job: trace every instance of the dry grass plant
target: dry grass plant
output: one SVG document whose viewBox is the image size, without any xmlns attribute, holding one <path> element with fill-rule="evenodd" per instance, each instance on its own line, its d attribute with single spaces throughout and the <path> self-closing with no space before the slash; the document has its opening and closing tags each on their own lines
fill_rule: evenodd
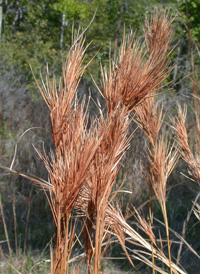
<svg viewBox="0 0 200 274">
<path fill-rule="evenodd" d="M 193 149 L 194 147 L 194 153 L 189 144 L 188 135 L 186 127 L 186 123 L 187 109 L 185 105 L 184 110 L 178 103 L 178 116 L 176 119 L 172 119 L 173 124 L 176 132 L 178 149 L 183 160 L 187 163 L 189 167 L 189 171 L 190 179 L 199 185 L 200 185 L 200 134 L 199 136 L 200 125 L 199 121 L 200 117 L 199 106 L 200 108 L 200 102 L 197 96 L 194 101 L 195 109 L 194 109 L 196 121 L 195 126 L 195 137 L 194 144 Z M 185 238 L 186 228 L 193 211 L 199 221 L 199 207 L 198 200 L 200 196 L 200 191 L 194 200 L 193 205 L 191 209 L 188 213 L 183 225 L 182 233 L 182 237 Z M 177 263 L 180 259 L 180 255 L 182 250 L 183 241 L 181 241 L 177 259 Z"/>
<path fill-rule="evenodd" d="M 46 86 L 43 80 L 41 88 L 37 82 L 37 84 L 50 111 L 50 116 L 52 128 L 52 134 L 55 147 L 55 153 L 51 151 L 51 159 L 37 151 L 41 158 L 42 158 L 49 173 L 51 183 L 49 187 L 50 195 L 49 201 L 53 215 L 56 227 L 56 232 L 55 249 L 53 258 L 53 262 L 51 270 L 52 273 L 69 273 L 69 261 L 74 244 L 74 240 L 76 225 L 71 226 L 70 223 L 72 211 L 75 207 L 80 191 L 90 175 L 90 164 L 99 145 L 100 139 L 98 136 L 98 130 L 94 124 L 88 132 L 87 127 L 87 118 L 84 101 L 79 103 L 76 93 L 78 85 L 85 67 L 81 66 L 86 48 L 83 48 L 84 40 L 81 38 L 70 51 L 66 62 L 63 66 L 63 73 L 60 79 L 58 87 L 55 78 L 52 82 L 47 75 Z"/>
<path fill-rule="evenodd" d="M 84 99 L 80 103 L 77 93 L 78 86 L 84 71 L 89 64 L 83 66 L 84 55 L 87 48 L 83 46 L 85 41 L 82 36 L 76 36 L 63 67 L 62 75 L 58 81 L 53 76 L 52 80 L 47 70 L 46 82 L 41 77 L 41 84 L 36 80 L 37 85 L 49 109 L 53 139 L 55 148 L 48 157 L 45 152 L 36 151 L 44 163 L 49 175 L 49 181 L 31 178 L 37 183 L 43 188 L 50 205 L 55 224 L 55 250 L 51 249 L 51 274 L 71 274 L 69 266 L 74 245 L 79 241 L 80 235 L 76 236 L 76 221 L 72 215 L 75 211 L 77 216 L 85 217 L 81 231 L 84 239 L 88 273 L 100 274 L 101 261 L 113 238 L 117 238 L 132 266 L 136 270 L 132 258 L 139 260 L 153 268 L 153 273 L 167 273 L 165 270 L 155 264 L 155 260 L 159 260 L 170 268 L 170 273 L 178 273 L 185 274 L 184 270 L 172 262 L 170 248 L 169 231 L 166 204 L 166 188 L 167 180 L 173 169 L 178 159 L 178 153 L 174 144 L 170 144 L 161 128 L 163 119 L 163 110 L 155 107 L 155 92 L 162 88 L 162 83 L 170 73 L 169 48 L 173 33 L 171 27 L 173 20 L 169 15 L 169 11 L 163 11 L 159 13 L 156 9 L 152 14 L 151 19 L 146 21 L 145 42 L 134 41 L 134 36 L 132 31 L 126 38 L 125 34 L 118 56 L 114 60 L 110 60 L 109 70 L 102 68 L 102 89 L 97 87 L 105 100 L 107 108 L 107 115 L 100 109 L 98 118 L 90 121 L 89 127 L 87 111 L 88 107 Z M 144 238 L 128 224 L 119 207 L 114 207 L 112 203 L 117 193 L 112 193 L 121 162 L 129 146 L 133 133 L 129 135 L 129 126 L 132 121 L 132 113 L 136 113 L 136 121 L 140 127 L 149 138 L 149 182 L 162 208 L 167 237 L 168 251 L 168 258 L 158 245 L 152 228 L 153 220 L 152 215 L 149 223 L 137 213 L 138 226 L 149 237 L 150 242 Z M 179 120 L 175 125 L 178 131 L 184 131 L 183 125 L 180 130 L 177 125 L 182 125 L 182 118 L 184 122 L 184 114 L 179 110 Z M 191 157 L 189 150 L 185 149 L 180 141 L 182 156 Z M 131 249 L 126 246 L 126 241 L 137 248 Z M 76 270 L 77 274 L 80 269 L 81 262 Z M 31 177 L 17 173 L 30 179 Z M 199 210 L 196 206 L 196 214 Z M 13 173 L 17 172 L 7 169 Z M 195 162 L 195 167 L 199 164 Z"/>
<path fill-rule="evenodd" d="M 149 183 L 152 187 L 161 207 L 164 219 L 167 239 L 170 273 L 172 273 L 171 258 L 169 235 L 169 231 L 167 214 L 166 205 L 166 188 L 167 180 L 169 176 L 174 168 L 178 160 L 179 155 L 173 143 L 171 145 L 167 139 L 166 133 L 161 131 L 163 119 L 162 109 L 156 109 L 155 104 L 155 98 L 151 98 L 146 100 L 136 109 L 136 113 L 137 117 L 136 120 L 141 128 L 145 133 L 149 139 L 149 157 L 148 155 L 149 163 L 149 172 L 148 177 Z"/>
<path fill-rule="evenodd" d="M 200 123 L 199 121 L 200 117 L 199 113 L 197 111 L 195 112 L 196 118 L 196 131 L 195 138 L 196 136 L 195 145 L 195 154 L 191 151 L 188 140 L 188 136 L 186 126 L 185 124 L 187 112 L 186 106 L 183 110 L 179 104 L 178 106 L 178 118 L 176 119 L 172 119 L 174 127 L 176 131 L 177 135 L 178 148 L 183 159 L 189 166 L 190 168 L 190 172 L 191 176 L 195 178 L 195 180 L 200 186 L 200 134 L 199 136 Z"/>
</svg>

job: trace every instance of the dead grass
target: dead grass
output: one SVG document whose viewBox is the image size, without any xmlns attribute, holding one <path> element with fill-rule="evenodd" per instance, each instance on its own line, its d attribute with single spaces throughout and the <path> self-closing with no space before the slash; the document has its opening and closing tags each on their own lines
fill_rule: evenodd
<svg viewBox="0 0 200 274">
<path fill-rule="evenodd" d="M 39 156 L 43 161 L 49 175 L 49 181 L 31 178 L 43 188 L 50 205 L 55 224 L 55 249 L 51 248 L 50 256 L 51 268 L 51 274 L 58 274 L 79 273 L 85 256 L 87 263 L 87 273 L 100 274 L 102 260 L 112 241 L 118 241 L 133 268 L 137 274 L 133 259 L 140 261 L 151 267 L 154 273 L 187 273 L 173 261 L 171 254 L 171 245 L 166 204 L 167 181 L 179 158 L 179 153 L 190 166 L 193 175 L 199 183 L 199 154 L 195 157 L 189 148 L 185 124 L 186 112 L 179 107 L 179 118 L 173 122 L 178 134 L 179 149 L 169 140 L 166 132 L 162 129 L 163 117 L 163 108 L 155 108 L 155 95 L 162 87 L 162 83 L 170 73 L 169 48 L 173 33 L 171 27 L 173 20 L 169 15 L 169 11 L 163 11 L 159 13 L 156 9 L 152 14 L 150 21 L 146 19 L 145 44 L 134 40 L 134 36 L 131 31 L 128 36 L 124 36 L 118 56 L 115 60 L 110 60 L 109 70 L 102 68 L 102 89 L 97 87 L 105 99 L 107 110 L 106 114 L 99 108 L 99 116 L 88 123 L 88 103 L 78 101 L 77 88 L 85 69 L 89 64 L 83 66 L 84 55 L 87 48 L 82 37 L 75 36 L 73 46 L 70 50 L 63 68 L 62 74 L 59 80 L 51 79 L 47 70 L 46 82 L 41 78 L 41 84 L 36 80 L 37 85 L 49 109 L 52 131 L 52 136 L 55 147 L 49 156 L 35 148 Z M 146 221 L 137 210 L 135 211 L 138 228 L 146 234 L 148 240 L 142 236 L 139 232 L 129 225 L 122 213 L 119 206 L 114 206 L 114 201 L 118 191 L 112 192 L 118 173 L 134 132 L 129 135 L 129 127 L 134 113 L 137 123 L 149 139 L 148 156 L 148 167 L 146 177 L 148 181 L 150 192 L 150 222 Z M 164 251 L 162 240 L 155 237 L 153 223 L 152 192 L 159 202 L 162 210 L 165 225 L 168 253 Z M 84 246 L 84 252 L 75 268 L 70 268 L 70 264 L 73 260 L 73 250 L 76 244 L 81 243 L 81 235 L 83 236 Z M 83 220 L 80 234 L 76 236 L 76 225 L 79 218 Z M 195 214 L 199 217 L 199 207 L 197 203 L 194 209 Z M 168 267 L 166 269 L 155 262 L 160 262 Z M 72 217 L 75 211 L 76 218 Z M 162 244 L 157 244 L 159 239 Z M 6 169 L 14 173 L 12 169 Z"/>
</svg>

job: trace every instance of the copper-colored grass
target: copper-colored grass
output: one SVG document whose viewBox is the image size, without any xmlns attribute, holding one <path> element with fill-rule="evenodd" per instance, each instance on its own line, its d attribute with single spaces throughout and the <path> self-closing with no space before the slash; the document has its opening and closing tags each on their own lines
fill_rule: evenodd
<svg viewBox="0 0 200 274">
<path fill-rule="evenodd" d="M 42 80 L 42 86 L 37 85 L 49 109 L 52 128 L 52 134 L 56 150 L 51 156 L 50 160 L 38 152 L 44 162 L 49 174 L 52 186 L 49 200 L 56 225 L 56 245 L 52 269 L 53 273 L 68 273 L 68 267 L 67 262 L 69 261 L 74 233 L 74 228 L 70 230 L 69 226 L 71 215 L 73 209 L 81 211 L 86 215 L 84 234 L 87 259 L 89 273 L 100 274 L 100 263 L 102 256 L 102 244 L 108 235 L 112 223 L 106 221 L 108 208 L 115 195 L 111 196 L 111 192 L 125 152 L 129 146 L 131 135 L 128 139 L 128 132 L 130 121 L 128 114 L 141 102 L 147 97 L 151 96 L 155 91 L 160 89 L 160 84 L 169 74 L 168 50 L 172 32 L 170 28 L 172 20 L 168 18 L 168 14 L 162 11 L 160 15 L 156 12 L 152 18 L 152 27 L 146 22 L 146 46 L 134 41 L 134 37 L 131 32 L 128 37 L 124 37 L 118 58 L 110 64 L 109 73 L 102 69 L 102 87 L 108 111 L 107 118 L 102 115 L 92 123 L 91 129 L 87 131 L 87 120 L 84 102 L 80 104 L 77 99 L 76 93 L 77 87 L 83 72 L 82 63 L 85 51 L 83 47 L 84 40 L 82 39 L 71 49 L 66 62 L 63 67 L 63 74 L 58 84 L 55 78 L 51 81 L 47 75 L 46 86 Z M 156 176 L 162 176 L 163 187 L 165 188 L 164 169 L 171 164 L 171 159 L 163 163 L 151 155 L 154 172 L 164 172 Z M 156 141 L 161 124 L 162 110 L 159 114 L 160 121 L 157 125 L 156 133 L 151 130 L 150 118 L 143 128 L 150 137 L 156 149 Z M 115 223 L 114 229 L 121 244 L 123 243 L 120 225 Z M 159 157 L 169 156 L 161 148 L 162 142 L 155 153 Z M 144 119 L 146 110 L 143 103 L 141 110 Z M 152 42 L 157 46 L 152 50 Z M 91 266 L 94 255 L 93 270 Z"/>
<path fill-rule="evenodd" d="M 114 61 L 110 61 L 109 71 L 102 68 L 102 94 L 104 94 L 108 112 L 104 117 L 101 111 L 99 117 L 92 121 L 88 131 L 87 114 L 87 107 L 84 100 L 80 104 L 77 94 L 77 88 L 85 68 L 82 64 L 87 46 L 84 48 L 84 38 L 74 38 L 76 42 L 71 49 L 64 64 L 61 78 L 57 82 L 55 78 L 51 79 L 47 70 L 46 84 L 41 78 L 41 85 L 36 81 L 38 87 L 49 109 L 52 129 L 52 133 L 55 149 L 50 153 L 50 157 L 36 150 L 43 161 L 49 174 L 49 183 L 34 179 L 49 191 L 47 195 L 54 219 L 56 228 L 55 245 L 55 252 L 51 251 L 51 274 L 68 274 L 70 259 L 75 242 L 75 236 L 76 222 L 72 223 L 72 214 L 75 209 L 85 217 L 83 231 L 88 269 L 89 273 L 100 274 L 100 262 L 108 247 L 111 235 L 117 237 L 132 266 L 135 267 L 125 245 L 126 240 L 136 246 L 142 247 L 144 251 L 137 250 L 134 256 L 161 273 L 166 273 L 147 258 L 151 255 L 170 267 L 170 273 L 185 273 L 171 261 L 169 235 L 166 208 L 166 186 L 167 180 L 177 161 L 178 156 L 174 146 L 170 146 L 161 134 L 162 116 L 162 109 L 155 109 L 155 100 L 151 97 L 155 95 L 155 91 L 160 90 L 162 81 L 166 79 L 170 72 L 168 57 L 170 44 L 172 35 L 171 24 L 173 20 L 169 16 L 168 12 L 162 11 L 159 15 L 157 9 L 152 15 L 150 21 L 146 21 L 145 40 L 143 44 L 134 39 L 132 32 L 126 38 L 125 34 L 118 56 Z M 151 244 L 132 228 L 127 223 L 120 210 L 114 208 L 111 204 L 117 192 L 112 195 L 112 190 L 125 153 L 129 146 L 133 134 L 128 135 L 131 119 L 130 112 L 135 110 L 137 123 L 149 138 L 151 146 L 149 150 L 150 178 L 153 189 L 161 205 L 165 221 L 168 244 L 168 259 L 158 247 L 153 233 L 152 226 L 137 214 L 138 221 L 141 229 L 150 237 Z"/>
<path fill-rule="evenodd" d="M 128 37 L 124 37 L 118 58 L 112 62 L 110 60 L 109 72 L 102 68 L 102 88 L 109 115 L 112 116 L 118 106 L 125 106 L 124 114 L 127 114 L 134 109 L 147 97 L 151 96 L 155 91 L 160 89 L 159 85 L 168 76 L 169 72 L 168 50 L 171 40 L 172 32 L 170 27 L 172 20 L 167 12 L 162 11 L 160 15 L 155 11 L 150 22 L 146 20 L 146 28 L 145 37 L 146 45 L 141 45 L 138 40 L 134 43 L 132 31 Z M 162 110 L 159 111 L 157 119 L 153 118 L 156 113 L 153 107 L 153 100 L 150 99 L 141 105 L 138 115 L 138 119 L 142 123 L 139 123 L 145 132 L 149 137 L 154 148 L 154 157 L 153 161 L 152 172 L 153 176 L 157 176 L 157 182 L 159 186 L 159 190 L 154 187 L 159 195 L 160 200 L 165 204 L 166 180 L 174 166 L 177 159 L 175 153 L 172 157 L 172 152 L 167 150 L 165 145 L 163 151 L 161 147 L 164 143 L 157 144 L 157 140 L 162 122 Z M 96 233 L 97 239 L 102 239 Z M 98 268 L 96 268 L 95 274 L 99 272 Z M 171 259 L 170 258 L 169 264 L 171 270 Z M 102 216 L 100 216 L 100 221 L 102 225 Z M 120 121 L 117 116 L 115 121 Z M 158 174 L 155 175 L 155 169 Z M 112 184 L 107 183 L 110 187 Z M 103 218 L 106 217 L 104 212 Z M 145 104 L 148 104 L 145 109 Z"/>
<path fill-rule="evenodd" d="M 148 137 L 150 142 L 148 159 L 149 161 L 149 177 L 150 191 L 152 187 L 161 207 L 164 219 L 167 239 L 168 249 L 169 263 L 170 273 L 173 273 L 172 267 L 170 246 L 168 220 L 166 206 L 166 189 L 167 180 L 169 176 L 174 168 L 178 160 L 179 156 L 174 144 L 170 144 L 167 140 L 165 132 L 161 132 L 161 128 L 163 120 L 163 116 L 162 109 L 161 110 L 155 107 L 155 98 L 150 98 L 146 100 L 135 109 L 136 115 L 136 120 L 140 127 Z M 154 255 L 152 250 L 152 262 Z M 150 212 L 151 215 L 152 208 Z M 154 243 L 152 239 L 152 243 Z"/>
<path fill-rule="evenodd" d="M 153 177 L 152 180 L 155 193 L 160 203 L 165 203 L 166 197 L 166 186 L 167 180 L 169 176 L 174 168 L 177 162 L 178 158 L 178 154 L 176 150 L 173 145 L 169 144 L 162 136 L 156 145 L 154 151 L 150 154 L 149 161 L 151 168 L 151 173 Z"/>
<path fill-rule="evenodd" d="M 50 160 L 45 156 L 43 156 L 38 152 L 41 157 L 42 158 L 49 173 L 50 179 L 52 185 L 51 190 L 52 193 L 50 202 L 56 226 L 56 234 L 57 238 L 55 255 L 57 258 L 55 264 L 60 266 L 60 260 L 67 261 L 66 256 L 69 256 L 69 250 L 70 246 L 66 247 L 68 243 L 68 235 L 70 234 L 70 238 L 73 239 L 74 231 L 69 233 L 68 229 L 69 222 L 71 217 L 71 213 L 76 204 L 80 191 L 90 175 L 89 170 L 92 160 L 99 145 L 99 141 L 92 130 L 88 132 L 84 123 L 83 115 L 84 117 L 83 106 L 79 107 L 76 107 L 74 112 L 71 116 L 71 119 L 65 134 L 62 137 L 62 148 L 56 149 L 55 153 L 51 152 L 51 156 Z M 66 265 L 59 269 L 57 273 L 62 273 L 63 268 L 65 272 L 67 267 Z M 58 250 L 59 248 L 59 257 L 58 254 Z"/>
<path fill-rule="evenodd" d="M 169 52 L 169 48 L 170 46 L 173 33 L 172 24 L 174 20 L 175 19 L 168 14 L 170 14 L 170 10 L 162 10 L 160 13 L 157 8 L 152 12 L 151 17 L 149 21 L 147 17 L 146 19 L 146 28 L 145 35 L 146 43 L 148 50 L 151 55 L 151 59 L 156 63 L 157 63 L 159 58 L 160 65 L 164 62 L 166 62 L 165 58 L 168 56 Z M 166 65 L 169 64 L 167 61 Z"/>
<path fill-rule="evenodd" d="M 130 122 L 126 114 L 124 107 L 119 106 L 105 119 L 104 117 L 100 117 L 98 123 L 98 133 L 101 139 L 100 144 L 94 155 L 94 158 L 90 166 L 90 177 L 87 183 L 87 188 L 89 196 L 88 208 L 86 210 L 88 219 L 87 223 L 89 227 L 86 234 L 86 242 L 88 258 L 88 262 L 92 262 L 90 257 L 94 255 L 94 266 L 93 273 L 99 273 L 100 269 L 101 254 L 102 245 L 106 230 L 105 219 L 106 210 L 113 197 L 110 196 L 120 166 L 119 165 L 120 161 L 129 145 L 130 138 L 127 138 L 129 124 Z M 95 225 L 95 232 L 93 240 L 92 238 L 92 229 Z M 93 247 L 95 247 L 93 255 Z"/>
<path fill-rule="evenodd" d="M 136 122 L 144 133 L 145 133 L 149 140 L 149 151 L 154 152 L 156 148 L 157 140 L 159 136 L 163 120 L 163 113 L 162 108 L 156 108 L 155 105 L 155 97 L 151 97 L 146 99 L 140 104 L 135 108 L 136 118 L 135 120 Z M 152 198 L 152 193 L 153 185 L 151 180 L 152 179 L 148 180 L 149 190 L 150 201 L 149 201 L 150 223 L 150 227 L 153 223 L 153 219 Z M 153 249 L 152 250 L 152 258 L 153 270 L 153 274 L 155 274 L 155 268 Z M 149 169 L 149 177 L 152 177 L 151 169 Z M 152 246 L 154 244 L 153 240 L 152 242 Z"/>
<path fill-rule="evenodd" d="M 199 139 L 198 130 L 197 131 L 197 145 L 196 150 L 194 155 L 191 150 L 189 145 L 188 138 L 187 130 L 185 124 L 187 112 L 186 107 L 184 108 L 186 109 L 182 109 L 180 105 L 178 105 L 178 118 L 176 119 L 172 119 L 175 128 L 177 133 L 178 141 L 177 139 L 178 144 L 178 148 L 183 159 L 189 166 L 191 171 L 192 176 L 195 178 L 196 182 L 200 185 L 200 148 L 198 147 L 199 143 Z M 199 119 L 197 119 L 197 128 L 196 126 L 197 130 L 199 127 L 198 123 Z"/>
<path fill-rule="evenodd" d="M 161 131 L 161 127 L 163 122 L 163 113 L 160 109 L 155 107 L 155 97 L 147 99 L 135 109 L 136 117 L 136 121 L 140 127 L 148 137 L 151 145 L 149 149 L 149 154 L 150 174 L 152 185 L 158 200 L 165 202 L 166 196 L 166 183 L 168 178 L 175 166 L 177 162 L 178 158 L 178 154 L 176 149 L 174 145 L 168 142 L 166 136 L 165 138 L 166 133 Z"/>
<path fill-rule="evenodd" d="M 149 238 L 150 240 L 151 238 L 151 242 L 156 246 L 157 245 L 156 242 L 156 238 L 153 231 L 152 225 L 149 223 L 147 223 L 147 222 L 143 216 L 141 216 L 141 215 L 135 208 L 135 215 L 136 213 L 135 219 L 136 217 L 138 227 L 145 232 L 145 233 Z"/>
<path fill-rule="evenodd" d="M 94 122 L 89 131 L 87 129 L 87 107 L 84 102 L 79 103 L 76 94 L 78 85 L 85 68 L 82 64 L 86 48 L 83 47 L 85 41 L 81 39 L 69 52 L 67 59 L 63 67 L 63 72 L 58 84 L 55 78 L 51 81 L 47 74 L 46 86 L 42 79 L 42 87 L 37 83 L 38 87 L 50 111 L 50 117 L 52 128 L 52 135 L 55 146 L 55 152 L 51 152 L 50 160 L 46 155 L 37 151 L 44 162 L 49 174 L 51 185 L 49 186 L 50 196 L 48 199 L 51 207 L 56 227 L 56 243 L 52 268 L 52 273 L 68 273 L 69 270 L 68 265 L 72 250 L 75 231 L 75 226 L 70 226 L 71 214 L 75 206 L 81 190 L 90 175 L 89 171 L 91 162 L 98 147 L 100 138 Z"/>
<path fill-rule="evenodd" d="M 151 143 L 152 147 L 155 147 L 157 140 L 157 139 L 159 135 L 163 120 L 163 112 L 162 108 L 155 108 L 155 97 L 151 97 L 146 99 L 140 104 L 135 108 L 136 118 L 135 120 L 136 122 L 149 139 L 150 143 Z"/>
<path fill-rule="evenodd" d="M 167 239 L 168 249 L 168 253 L 170 265 L 170 273 L 174 273 L 173 272 L 171 264 L 171 256 L 169 234 L 168 220 L 166 206 L 166 186 L 167 180 L 172 171 L 177 163 L 178 157 L 177 151 L 175 150 L 174 149 L 173 145 L 169 145 L 162 137 L 158 142 L 154 150 L 153 155 L 150 155 L 149 161 L 150 163 L 151 169 L 150 173 L 152 177 L 151 181 L 153 186 L 154 191 L 161 206 L 162 211 L 164 219 Z"/>
<path fill-rule="evenodd" d="M 170 261 L 156 243 L 152 229 L 138 213 L 139 219 L 139 226 L 142 226 L 142 230 L 148 235 L 149 233 L 150 238 L 154 243 L 154 247 L 135 230 L 129 225 L 123 216 L 119 208 L 115 209 L 111 204 L 106 211 L 106 220 L 112 227 L 118 238 L 121 238 L 119 243 L 123 246 L 123 250 L 127 249 L 125 242 L 127 242 L 133 245 L 135 249 L 128 249 L 136 255 L 130 256 L 133 257 L 158 270 L 161 274 L 163 270 L 152 265 L 152 263 L 149 259 L 153 253 L 155 259 L 157 259 L 162 262 L 169 267 L 174 272 L 171 272 L 177 274 L 179 273 L 186 274 L 186 272 L 174 263 Z M 130 258 L 129 254 L 126 254 L 130 262 L 131 262 L 131 258 Z M 126 234 L 129 237 L 125 237 Z"/>
<path fill-rule="evenodd" d="M 71 49 L 67 57 L 66 61 L 63 65 L 63 70 L 61 78 L 57 81 L 54 76 L 52 81 L 49 76 L 48 69 L 47 71 L 46 84 L 41 77 L 42 85 L 41 83 L 41 87 L 36 79 L 35 79 L 38 87 L 50 111 L 50 117 L 52 129 L 52 134 L 55 146 L 62 148 L 62 144 L 59 143 L 62 142 L 61 138 L 65 135 L 66 127 L 68 127 L 70 119 L 71 119 L 73 103 L 78 86 L 83 73 L 87 66 L 83 67 L 82 64 L 87 47 L 84 48 L 84 40 L 82 37 L 79 42 L 74 45 Z M 76 40 L 76 36 L 74 39 Z"/>
<path fill-rule="evenodd" d="M 162 11 L 159 16 L 157 11 L 155 11 L 152 16 L 152 20 L 146 20 L 145 39 L 145 43 L 141 44 L 137 39 L 134 43 L 134 37 L 131 31 L 127 38 L 124 36 L 121 48 L 119 52 L 119 56 L 115 60 L 110 62 L 109 71 L 102 68 L 102 87 L 108 110 L 110 113 L 115 107 L 119 103 L 126 105 L 128 111 L 133 110 L 136 105 L 147 96 L 156 90 L 160 90 L 161 86 L 159 86 L 169 74 L 170 70 L 169 65 L 170 63 L 167 59 L 172 35 L 172 31 L 170 27 L 173 20 L 169 16 L 167 12 Z"/>
</svg>

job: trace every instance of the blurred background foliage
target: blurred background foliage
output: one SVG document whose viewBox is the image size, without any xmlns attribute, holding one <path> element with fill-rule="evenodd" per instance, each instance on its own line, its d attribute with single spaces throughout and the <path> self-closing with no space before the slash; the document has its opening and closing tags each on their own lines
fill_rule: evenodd
<svg viewBox="0 0 200 274">
<path fill-rule="evenodd" d="M 86 44 L 91 42 L 86 54 L 85 63 L 94 58 L 80 84 L 80 96 L 91 94 L 95 101 L 100 97 L 90 76 L 101 86 L 101 76 L 100 65 L 108 65 L 109 56 L 113 57 L 116 53 L 125 29 L 126 33 L 132 28 L 136 37 L 142 41 L 145 17 L 151 14 L 152 7 L 169 8 L 171 15 L 176 16 L 173 24 L 174 34 L 172 45 L 175 49 L 171 55 L 173 69 L 169 78 L 171 91 L 158 96 L 158 103 L 164 103 L 166 113 L 176 116 L 176 109 L 177 101 L 188 104 L 188 131 L 192 133 L 193 119 L 193 95 L 199 95 L 199 87 L 194 88 L 194 80 L 198 82 L 200 62 L 199 54 L 200 32 L 200 0 L 141 0 L 135 1 L 126 0 L 0 0 L 0 131 L 1 144 L 0 151 L 2 164 L 9 166 L 13 158 L 15 145 L 18 144 L 14 169 L 30 174 L 34 174 L 45 179 L 47 175 L 45 169 L 31 144 L 42 150 L 44 144 L 47 153 L 52 147 L 48 111 L 38 92 L 30 67 L 31 66 L 37 79 L 44 75 L 47 64 L 51 73 L 59 77 L 64 60 L 71 45 L 73 31 L 83 31 L 89 26 L 85 33 L 86 39 Z M 29 248 L 36 249 L 43 249 L 53 234 L 52 217 L 46 199 L 40 190 L 27 180 L 2 172 L 0 188 L 9 236 L 13 250 L 20 248 L 25 250 Z M 145 138 L 141 132 L 137 131 L 133 140 L 132 148 L 127 154 L 117 182 L 118 187 L 126 177 L 125 186 L 134 193 L 124 198 L 124 207 L 127 201 L 137 207 L 145 201 L 148 196 L 143 167 L 145 163 Z M 185 177 L 179 173 L 187 173 L 187 166 L 181 161 L 170 179 L 169 185 L 172 189 L 176 187 L 175 191 L 170 191 L 168 207 L 171 227 L 181 233 L 183 226 L 183 221 L 187 215 L 187 208 L 191 208 L 192 202 L 199 190 Z M 195 224 L 193 219 L 188 229 L 189 243 L 194 243 L 199 251 L 200 247 L 196 237 L 191 236 L 191 227 Z M 97 113 L 96 106 L 91 104 L 89 109 L 92 116 Z M 1 219 L 0 237 L 2 241 L 5 237 Z M 191 271 L 194 271 L 196 262 L 190 259 Z M 182 263 L 186 261 L 187 251 L 183 257 Z M 6 251 L 6 244 L 2 244 L 2 248 Z M 28 128 L 29 130 L 20 139 L 20 137 Z M 158 219 L 161 215 L 158 209 L 157 214 Z M 196 230 L 200 231 L 199 227 L 195 226 Z M 195 73 L 192 72 L 195 67 Z"/>
</svg>

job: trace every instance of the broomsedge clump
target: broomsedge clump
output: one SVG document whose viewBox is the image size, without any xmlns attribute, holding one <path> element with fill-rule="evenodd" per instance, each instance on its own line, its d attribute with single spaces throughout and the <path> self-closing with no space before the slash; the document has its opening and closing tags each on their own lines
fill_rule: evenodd
<svg viewBox="0 0 200 274">
<path fill-rule="evenodd" d="M 63 67 L 63 74 L 59 82 L 58 91 L 56 80 L 50 81 L 47 74 L 47 84 L 41 87 L 37 84 L 42 95 L 49 108 L 52 128 L 52 134 L 56 151 L 56 155 L 51 154 L 51 160 L 39 153 L 49 173 L 52 186 L 50 202 L 56 226 L 56 243 L 52 268 L 52 273 L 69 273 L 69 268 L 68 264 L 72 250 L 75 229 L 69 230 L 69 223 L 73 209 L 77 209 L 85 214 L 84 238 L 88 272 L 96 274 L 100 273 L 100 261 L 108 246 L 102 251 L 103 242 L 113 229 L 125 251 L 123 225 L 116 217 L 114 225 L 109 216 L 108 211 L 112 210 L 110 204 L 115 195 L 111 196 L 111 192 L 117 176 L 123 155 L 129 146 L 132 135 L 128 138 L 128 131 L 131 120 L 129 115 L 140 102 L 160 89 L 160 84 L 169 74 L 168 50 L 172 34 L 170 28 L 172 21 L 166 12 L 162 12 L 160 17 L 156 11 L 150 22 L 146 21 L 146 46 L 148 50 L 148 57 L 144 45 L 140 45 L 139 41 L 134 42 L 132 31 L 128 37 L 124 37 L 118 58 L 112 62 L 110 60 L 109 73 L 102 67 L 102 88 L 108 112 L 106 118 L 100 112 L 100 117 L 93 122 L 91 128 L 87 132 L 87 114 L 83 111 L 85 103 L 79 103 L 76 94 L 78 84 L 86 67 L 82 68 L 82 63 L 85 50 L 83 46 L 84 42 L 83 38 L 71 49 L 66 62 Z"/>
<path fill-rule="evenodd" d="M 166 186 L 168 177 L 174 168 L 179 156 L 177 151 L 173 144 L 169 144 L 165 135 L 161 130 L 163 118 L 163 109 L 155 109 L 155 93 L 162 88 L 162 83 L 170 73 L 169 49 L 173 33 L 171 27 L 173 20 L 168 11 L 159 12 L 155 10 L 152 14 L 150 20 L 146 20 L 145 41 L 142 45 L 138 40 L 134 41 L 132 30 L 128 36 L 124 35 L 121 47 L 117 56 L 114 60 L 110 60 L 109 69 L 101 67 L 102 77 L 102 87 L 97 87 L 104 99 L 107 107 L 106 115 L 100 110 L 99 116 L 88 124 L 88 104 L 84 99 L 80 103 L 77 93 L 77 89 L 82 76 L 89 63 L 83 67 L 84 56 L 88 46 L 84 47 L 85 40 L 82 35 L 73 37 L 75 42 L 69 52 L 66 61 L 63 65 L 62 75 L 59 80 L 51 79 L 47 70 L 46 82 L 41 78 L 41 85 L 35 80 L 41 94 L 49 109 L 53 140 L 55 147 L 49 156 L 35 149 L 42 160 L 49 174 L 49 182 L 34 180 L 45 188 L 46 195 L 51 208 L 55 224 L 55 249 L 51 251 L 51 274 L 65 274 L 72 273 L 73 269 L 69 270 L 74 245 L 80 241 L 80 235 L 76 236 L 76 228 L 77 220 L 81 217 L 83 221 L 81 232 L 83 237 L 85 252 L 83 256 L 86 258 L 88 274 L 101 274 L 101 261 L 113 238 L 117 239 L 132 266 L 136 270 L 133 259 L 141 261 L 152 268 L 153 272 L 166 273 L 160 266 L 156 265 L 155 260 L 164 263 L 169 269 L 170 273 L 187 273 L 172 261 L 166 205 Z M 149 139 L 149 171 L 148 175 L 149 186 L 154 192 L 161 206 L 165 223 L 168 251 L 168 257 L 158 245 L 153 230 L 152 208 L 150 212 L 150 220 L 149 224 L 137 211 L 138 227 L 149 237 L 149 241 L 145 239 L 128 224 L 119 207 L 114 207 L 113 202 L 117 193 L 112 192 L 121 163 L 133 137 L 133 133 L 129 135 L 129 126 L 134 112 L 136 122 Z M 179 109 L 179 120 L 175 125 L 180 138 L 181 155 L 191 162 L 192 157 L 187 146 L 186 138 L 181 137 L 184 130 L 184 114 Z M 126 245 L 127 240 L 135 249 L 128 249 Z M 197 204 L 194 212 L 199 216 L 199 209 Z M 79 272 L 82 260 L 77 268 L 75 273 Z M 77 216 L 75 222 L 73 215 L 75 211 Z M 193 168 L 197 177 L 196 164 Z"/>
</svg>

